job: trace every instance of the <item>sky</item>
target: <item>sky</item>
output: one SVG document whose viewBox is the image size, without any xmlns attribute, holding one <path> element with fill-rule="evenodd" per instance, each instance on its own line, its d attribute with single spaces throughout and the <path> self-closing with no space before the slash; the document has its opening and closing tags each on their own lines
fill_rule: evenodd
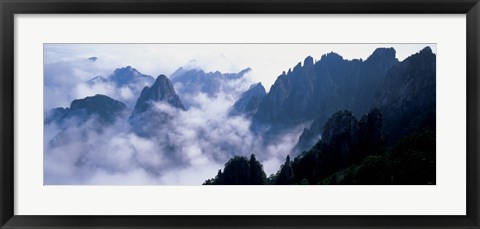
<svg viewBox="0 0 480 229">
<path fill-rule="evenodd" d="M 251 84 L 261 82 L 268 91 L 277 77 L 309 56 L 318 61 L 326 53 L 335 52 L 347 59 L 366 59 L 377 47 L 393 47 L 397 52 L 397 59 L 402 60 L 428 46 L 436 53 L 436 46 L 424 44 L 44 44 L 44 111 L 48 112 L 52 108 L 69 106 L 72 100 L 101 93 L 123 102 L 132 108 L 142 88 L 133 91 L 126 87 L 119 88 L 109 83 L 98 83 L 91 85 L 86 82 L 96 76 L 102 76 L 106 78 L 117 68 L 132 66 L 141 72 L 155 77 L 161 74 L 169 75 L 180 67 L 189 68 L 200 68 L 205 71 L 238 72 L 248 67 L 253 70 L 243 78 L 225 82 L 225 88 L 234 88 L 233 92 L 220 91 L 215 97 L 209 97 L 204 94 L 197 95 L 193 98 L 198 105 L 185 111 L 173 108 L 161 102 L 155 104 L 155 109 L 162 113 L 167 113 L 173 117 L 168 123 L 149 120 L 147 127 L 151 127 L 152 133 L 151 137 L 139 136 L 134 132 L 126 119 L 119 119 L 111 126 L 103 127 L 101 132 L 96 131 L 96 124 L 91 120 L 79 126 L 73 125 L 66 128 L 52 124 L 44 124 L 44 184 L 134 185 L 198 185 L 208 178 L 213 178 L 226 161 L 234 155 L 241 155 L 249 157 L 253 152 L 261 162 L 267 175 L 275 173 L 296 144 L 304 126 L 298 126 L 284 133 L 274 141 L 264 144 L 259 136 L 250 130 L 251 120 L 243 116 L 233 117 L 228 115 L 230 108 L 244 91 L 248 89 Z M 174 154 L 167 148 L 172 144 L 177 149 Z M 96 61 L 89 60 L 90 57 L 98 57 Z M 50 144 L 53 138 L 58 144 Z"/>
<path fill-rule="evenodd" d="M 268 92 L 275 80 L 282 72 L 294 67 L 299 62 L 303 62 L 306 56 L 311 56 L 318 61 L 324 53 L 336 52 L 346 59 L 366 59 L 377 47 L 394 47 L 397 57 L 400 61 L 429 45 L 436 54 L 436 44 L 431 44 L 44 44 L 44 60 L 45 64 L 85 59 L 91 57 L 98 57 L 95 67 L 83 70 L 91 73 L 83 76 L 85 81 L 97 74 L 107 76 L 116 68 L 130 65 L 141 72 L 155 77 L 162 73 L 168 76 L 181 66 L 199 67 L 206 71 L 237 72 L 249 67 L 253 70 L 250 75 L 255 82 L 261 82 Z"/>
</svg>

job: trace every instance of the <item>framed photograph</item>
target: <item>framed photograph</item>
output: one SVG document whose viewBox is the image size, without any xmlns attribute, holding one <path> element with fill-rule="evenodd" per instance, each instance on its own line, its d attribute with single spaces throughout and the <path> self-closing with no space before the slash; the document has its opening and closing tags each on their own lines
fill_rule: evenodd
<svg viewBox="0 0 480 229">
<path fill-rule="evenodd" d="M 169 1 L 157 0 L 136 2 L 132 0 L 96 1 L 16 1 L 0 0 L 1 22 L 1 136 L 0 228 L 174 228 L 178 227 L 197 228 L 303 228 L 479 228 L 478 86 L 479 68 L 479 0 L 361 1 L 215 1 L 201 0 Z"/>
</svg>

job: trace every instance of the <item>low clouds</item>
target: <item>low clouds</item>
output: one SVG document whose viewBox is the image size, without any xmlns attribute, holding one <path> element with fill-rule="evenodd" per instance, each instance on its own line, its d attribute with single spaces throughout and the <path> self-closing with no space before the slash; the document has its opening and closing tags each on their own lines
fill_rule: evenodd
<svg viewBox="0 0 480 229">
<path fill-rule="evenodd" d="M 172 107 L 168 104 L 161 102 L 154 104 L 151 118 L 133 124 L 128 115 L 121 117 L 113 124 L 106 126 L 101 126 L 93 119 L 79 125 L 75 121 L 73 125 L 58 126 L 54 123 L 46 124 L 44 132 L 44 184 L 133 185 L 199 185 L 216 174 L 233 155 L 245 155 L 256 154 L 258 160 L 264 163 L 267 174 L 275 173 L 298 140 L 301 128 L 287 132 L 274 142 L 265 143 L 260 133 L 255 133 L 250 130 L 250 120 L 242 116 L 228 117 L 229 110 L 241 93 L 248 89 L 253 82 L 252 75 L 222 82 L 222 86 L 229 90 L 221 90 L 212 97 L 202 92 L 189 97 L 194 105 L 185 111 Z M 82 98 L 96 94 L 104 94 L 128 104 L 131 109 L 140 92 L 127 87 L 118 88 L 107 82 L 87 83 L 91 76 L 100 73 L 91 65 L 99 63 L 100 59 L 95 62 L 90 61 L 75 65 L 70 61 L 64 62 L 66 66 L 56 69 L 55 67 L 63 65 L 58 62 L 47 67 L 52 69 L 45 73 L 45 88 L 50 87 L 58 91 L 52 99 L 51 104 L 45 104 L 45 110 L 62 104 L 69 104 L 73 98 Z M 53 75 L 64 77 L 69 75 L 72 80 L 56 79 Z M 72 70 L 72 68 L 85 68 L 90 70 Z M 139 128 L 150 134 L 140 134 Z M 50 92 L 46 98 L 55 94 Z"/>
<path fill-rule="evenodd" d="M 69 107 L 72 100 L 102 94 L 125 103 L 131 112 L 143 88 L 146 84 L 131 84 L 119 87 L 107 79 L 115 69 L 131 65 L 143 73 L 155 77 L 161 74 L 169 76 L 181 66 L 186 70 L 199 69 L 209 72 L 238 72 L 249 66 L 253 70 L 238 80 L 222 81 L 221 88 L 214 96 L 203 93 L 179 94 L 180 98 L 191 106 L 185 111 L 174 108 L 164 103 L 156 103 L 151 117 L 136 123 L 129 118 L 130 113 L 119 118 L 112 124 L 105 126 L 99 124 L 93 119 L 81 123 L 74 119 L 60 127 L 54 122 L 44 125 L 44 184 L 136 185 L 199 185 L 205 180 L 214 177 L 232 155 L 250 156 L 253 152 L 262 163 L 267 174 L 275 173 L 297 142 L 303 126 L 296 127 L 266 141 L 262 133 L 250 131 L 251 119 L 240 116 L 229 117 L 228 112 L 241 93 L 247 90 L 251 84 L 261 82 L 268 90 L 278 76 L 309 55 L 318 57 L 332 51 L 343 54 L 343 58 L 367 58 L 378 44 L 230 44 L 46 44 L 44 51 L 44 113 L 55 107 Z M 402 60 L 412 48 L 419 50 L 425 45 L 399 44 L 388 45 L 397 49 L 397 57 Z M 187 91 L 184 84 L 173 84 L 177 92 Z M 88 81 L 98 76 L 105 78 L 93 82 Z M 94 62 L 88 57 L 98 57 Z"/>
<path fill-rule="evenodd" d="M 146 86 L 151 86 L 145 81 L 141 81 L 120 87 L 117 87 L 114 82 L 109 80 L 111 75 L 115 69 L 124 66 L 112 65 L 114 63 L 98 58 L 95 62 L 86 57 L 70 58 L 65 60 L 61 59 L 50 58 L 44 65 L 44 112 L 57 107 L 68 107 L 73 99 L 79 99 L 98 94 L 102 94 L 123 102 L 132 107 L 135 103 L 141 90 Z M 55 55 L 51 53 L 44 58 Z"/>
<path fill-rule="evenodd" d="M 106 70 L 102 68 L 100 62 L 94 62 L 84 58 L 65 61 L 60 61 L 44 64 L 44 111 L 47 111 L 53 108 L 60 107 L 65 107 L 69 106 L 71 101 L 78 98 L 82 98 L 94 94 L 112 94 L 114 88 L 108 85 L 104 85 L 98 84 L 93 87 L 88 85 L 86 82 L 94 77 L 102 74 L 106 74 Z"/>
<path fill-rule="evenodd" d="M 286 71 L 300 61 L 303 61 L 306 56 L 319 57 L 323 54 L 332 52 L 341 53 L 345 59 L 361 58 L 366 59 L 374 50 L 382 45 L 395 48 L 398 60 L 402 60 L 410 55 L 424 48 L 426 44 L 290 44 L 46 44 L 44 48 L 45 64 L 73 61 L 94 56 L 99 58 L 94 62 L 88 61 L 95 64 L 95 69 L 85 68 L 84 71 L 90 72 L 96 69 L 102 71 L 91 75 L 90 78 L 99 75 L 107 76 L 114 68 L 132 65 L 141 72 L 155 77 L 161 73 L 168 76 L 181 66 L 189 68 L 199 68 L 209 72 L 219 71 L 224 72 L 237 72 L 248 66 L 255 70 L 255 82 L 262 82 L 267 91 L 282 71 Z M 431 45 L 435 54 L 436 52 L 435 45 Z"/>
</svg>

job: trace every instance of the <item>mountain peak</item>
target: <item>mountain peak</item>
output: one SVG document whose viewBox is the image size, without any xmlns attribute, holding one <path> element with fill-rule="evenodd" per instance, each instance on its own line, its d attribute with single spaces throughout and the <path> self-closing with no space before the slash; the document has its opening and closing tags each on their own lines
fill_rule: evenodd
<svg viewBox="0 0 480 229">
<path fill-rule="evenodd" d="M 88 96 L 82 99 L 76 99 L 71 102 L 70 109 L 74 109 L 72 110 L 78 109 L 89 108 L 90 106 L 91 105 L 95 103 L 101 103 L 108 102 L 106 103 L 113 102 L 118 102 L 119 107 L 120 106 L 125 107 L 125 105 L 105 95 L 99 94 L 97 94 L 93 96 Z"/>
<path fill-rule="evenodd" d="M 321 60 L 322 61 L 339 61 L 343 60 L 343 57 L 340 55 L 334 52 L 332 52 L 322 55 Z"/>
<path fill-rule="evenodd" d="M 313 57 L 309 56 L 307 56 L 304 61 L 304 66 L 313 66 L 314 62 L 314 61 Z"/>
<path fill-rule="evenodd" d="M 294 67 L 292 71 L 292 72 L 296 72 L 301 71 L 302 67 L 302 62 L 298 62 Z"/>
<path fill-rule="evenodd" d="M 131 66 L 128 66 L 124 67 L 115 69 L 112 75 L 111 76 L 112 81 L 116 83 L 118 87 L 119 86 L 122 86 L 128 84 L 132 82 L 137 82 L 143 80 L 147 82 L 151 82 L 153 81 L 153 77 L 141 73 L 136 69 Z"/>
<path fill-rule="evenodd" d="M 72 117 L 78 117 L 82 122 L 88 119 L 93 115 L 96 115 L 99 120 L 105 123 L 113 123 L 117 116 L 122 114 L 126 109 L 126 105 L 121 102 L 111 98 L 105 95 L 98 94 L 93 96 L 89 96 L 82 99 L 76 99 L 71 102 L 70 108 L 62 109 L 54 109 L 54 111 L 58 113 L 60 111 L 63 113 L 62 118 L 56 121 L 61 122 L 65 119 Z"/>
<path fill-rule="evenodd" d="M 89 57 L 88 60 L 94 62 L 99 58 L 97 57 Z"/>
<path fill-rule="evenodd" d="M 256 87 L 263 88 L 264 88 L 261 82 L 258 83 L 250 85 L 249 90 L 253 88 L 258 88 Z"/>
<path fill-rule="evenodd" d="M 435 128 L 436 90 L 436 56 L 432 52 L 431 47 L 425 47 L 424 49 L 406 58 L 396 66 L 391 68 L 385 76 L 383 81 L 373 98 L 372 105 L 381 109 L 384 114 L 384 131 L 389 133 L 388 142 L 392 143 L 410 131 L 418 127 Z"/>
<path fill-rule="evenodd" d="M 93 85 L 99 83 L 103 83 L 107 82 L 107 79 L 103 78 L 105 77 L 99 76 L 95 76 L 95 77 L 91 79 L 86 82 L 89 85 Z"/>
<path fill-rule="evenodd" d="M 420 61 L 425 58 L 430 59 L 435 59 L 436 57 L 432 50 L 430 46 L 427 46 L 418 52 L 414 54 L 413 54 L 405 59 L 404 61 Z"/>
<path fill-rule="evenodd" d="M 251 70 L 251 68 L 247 67 L 249 68 L 246 68 L 237 73 L 225 73 L 223 74 L 220 72 L 219 71 L 215 72 L 218 76 L 223 77 L 225 77 L 227 79 L 238 79 L 244 77 L 244 75 L 250 72 Z"/>
<path fill-rule="evenodd" d="M 136 69 L 131 66 L 125 66 L 127 67 L 118 68 L 114 70 L 114 74 L 117 73 L 135 72 L 139 72 Z"/>
<path fill-rule="evenodd" d="M 253 95 L 257 95 L 264 96 L 266 93 L 266 91 L 263 85 L 262 85 L 260 81 L 259 83 L 253 84 L 250 86 L 248 90 L 244 94 L 248 92 L 252 94 Z"/>
<path fill-rule="evenodd" d="M 426 47 L 422 49 L 419 53 L 433 54 L 433 52 L 430 46 L 426 46 Z"/>
<path fill-rule="evenodd" d="M 203 93 L 210 97 L 216 96 L 218 92 L 233 93 L 237 90 L 235 84 L 228 83 L 232 81 L 244 79 L 251 70 L 250 68 L 246 68 L 238 72 L 223 73 L 219 71 L 209 72 L 199 69 L 193 69 L 189 70 L 184 68 L 179 68 L 169 78 L 174 85 L 177 93 L 182 97 L 182 101 L 186 107 L 196 106 L 200 105 L 198 100 L 194 99 L 199 93 Z"/>
<path fill-rule="evenodd" d="M 390 47 L 391 48 L 379 48 L 375 49 L 373 53 L 367 58 L 367 61 L 371 60 L 388 59 L 395 59 L 396 57 L 396 51 L 394 48 Z"/>
<path fill-rule="evenodd" d="M 179 68 L 174 71 L 174 72 L 170 74 L 170 78 L 172 79 L 178 76 L 185 74 L 185 72 L 189 71 L 187 70 L 190 70 L 185 67 L 179 67 Z"/>
<path fill-rule="evenodd" d="M 145 87 L 142 91 L 140 96 L 137 101 L 135 105 L 134 114 L 142 113 L 148 110 L 152 106 L 151 102 L 158 102 L 162 101 L 167 103 L 173 107 L 185 110 L 184 106 L 178 95 L 177 95 L 171 82 L 165 75 L 161 74 L 157 78 L 154 83 L 151 87 Z"/>
<path fill-rule="evenodd" d="M 322 141 L 326 143 L 326 144 L 330 144 L 334 139 L 340 136 L 347 136 L 351 142 L 355 142 L 358 133 L 358 129 L 357 120 L 352 112 L 346 110 L 342 110 L 337 112 L 332 116 L 328 119 L 324 126 L 322 134 Z"/>
<path fill-rule="evenodd" d="M 243 75 L 253 70 L 249 67 L 246 68 L 242 70 L 237 74 L 239 74 Z"/>
<path fill-rule="evenodd" d="M 161 74 L 162 75 L 159 75 L 152 86 L 152 88 L 155 87 L 159 87 L 166 84 L 168 85 L 169 83 L 171 86 L 171 83 L 169 79 L 165 75 Z"/>
<path fill-rule="evenodd" d="M 230 115 L 236 115 L 243 114 L 249 116 L 249 115 L 253 115 L 257 110 L 262 100 L 265 96 L 266 95 L 266 91 L 262 84 L 260 83 L 256 83 L 258 84 L 252 84 L 248 90 L 243 93 L 233 106 L 231 112 L 230 110 Z"/>
</svg>

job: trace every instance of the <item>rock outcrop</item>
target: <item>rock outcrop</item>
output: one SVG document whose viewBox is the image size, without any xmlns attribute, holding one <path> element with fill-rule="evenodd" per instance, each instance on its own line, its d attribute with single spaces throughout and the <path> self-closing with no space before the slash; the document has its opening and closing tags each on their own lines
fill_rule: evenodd
<svg viewBox="0 0 480 229">
<path fill-rule="evenodd" d="M 130 66 L 126 66 L 128 67 L 119 68 L 115 70 L 114 71 L 110 77 L 110 80 L 114 82 L 118 87 L 124 86 L 130 84 L 142 83 L 150 85 L 154 80 L 155 79 L 151 76 L 140 73 L 138 70 Z"/>
<path fill-rule="evenodd" d="M 127 110 L 126 105 L 121 102 L 104 95 L 97 95 L 79 99 L 73 100 L 69 108 L 55 108 L 46 114 L 44 122 L 47 124 L 54 122 L 62 126 L 68 121 L 72 124 L 78 125 L 92 118 L 104 124 L 112 124 L 119 116 L 124 115 Z"/>
<path fill-rule="evenodd" d="M 295 175 L 295 182 L 298 183 L 305 178 L 310 181 L 319 181 L 335 172 L 358 162 L 368 155 L 376 153 L 379 149 L 383 147 L 382 120 L 382 114 L 379 109 L 373 109 L 363 116 L 360 121 L 356 119 L 352 112 L 343 110 L 336 113 L 327 120 L 322 132 L 322 139 L 317 142 L 310 150 L 303 153 L 296 157 L 292 165 L 293 171 Z"/>
<path fill-rule="evenodd" d="M 240 79 L 252 70 L 247 68 L 237 73 L 222 73 L 218 71 L 212 72 L 208 72 L 198 69 L 191 69 L 179 68 L 174 73 L 169 76 L 178 94 L 181 96 L 186 107 L 198 105 L 194 99 L 197 96 L 201 93 L 205 94 L 209 97 L 215 97 L 218 93 L 223 92 L 228 94 L 235 90 L 235 85 L 230 83 L 234 81 Z"/>
<path fill-rule="evenodd" d="M 164 102 L 175 108 L 186 110 L 182 102 L 179 97 L 176 93 L 172 84 L 168 78 L 164 75 L 159 75 L 156 80 L 154 84 L 150 87 L 145 87 L 142 91 L 136 103 L 132 116 L 138 115 L 145 112 L 151 108 L 156 102 Z"/>
<path fill-rule="evenodd" d="M 407 58 L 388 72 L 384 80 L 378 89 L 372 101 L 372 107 L 377 107 L 384 113 L 384 130 L 388 135 L 388 141 L 393 142 L 401 137 L 414 131 L 420 128 L 426 128 L 431 130 L 435 130 L 436 120 L 436 56 L 428 46 L 418 53 Z"/>
<path fill-rule="evenodd" d="M 266 93 L 265 89 L 261 83 L 251 85 L 249 89 L 240 96 L 240 97 L 235 103 L 231 109 L 229 113 L 229 114 L 233 116 L 240 115 L 244 115 L 248 117 L 256 113 L 260 104 L 264 97 L 265 97 Z"/>
<path fill-rule="evenodd" d="M 369 110 L 376 89 L 383 80 L 388 70 L 399 63 L 395 56 L 395 50 L 391 48 L 377 48 L 367 60 L 346 60 L 341 56 L 335 53 L 330 53 L 322 56 L 320 60 L 315 62 L 312 57 L 307 57 L 302 64 L 298 63 L 293 69 L 282 73 L 277 79 L 269 92 L 262 101 L 256 113 L 253 117 L 254 129 L 259 126 L 267 125 L 273 127 L 269 129 L 276 131 L 290 128 L 296 125 L 315 120 L 323 125 L 331 115 L 340 110 L 350 110 L 356 115 L 361 115 Z"/>
</svg>

